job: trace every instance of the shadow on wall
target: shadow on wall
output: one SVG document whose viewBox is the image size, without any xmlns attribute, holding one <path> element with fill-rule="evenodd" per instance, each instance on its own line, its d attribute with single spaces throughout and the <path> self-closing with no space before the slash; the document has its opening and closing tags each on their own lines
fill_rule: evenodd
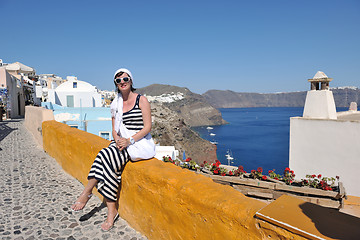
<svg viewBox="0 0 360 240">
<path fill-rule="evenodd" d="M 332 209 L 306 202 L 300 205 L 300 207 L 305 215 L 309 217 L 314 224 L 318 231 L 325 236 L 334 239 L 359 239 L 360 233 L 360 218 L 355 217 L 347 214 L 342 213 L 335 209 Z"/>
</svg>

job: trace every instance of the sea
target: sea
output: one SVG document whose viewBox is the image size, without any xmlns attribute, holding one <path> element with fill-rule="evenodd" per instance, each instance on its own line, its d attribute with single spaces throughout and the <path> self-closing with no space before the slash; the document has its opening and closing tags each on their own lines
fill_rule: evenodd
<svg viewBox="0 0 360 240">
<path fill-rule="evenodd" d="M 218 126 L 211 126 L 212 130 L 207 127 L 194 127 L 193 129 L 200 134 L 202 138 L 217 143 L 217 158 L 223 164 L 229 164 L 225 155 L 229 153 L 234 158 L 230 164 L 233 166 L 243 166 L 245 171 L 249 172 L 254 169 L 255 171 L 258 167 L 262 167 L 265 174 L 270 170 L 274 170 L 277 174 L 283 174 L 285 168 L 289 166 L 289 141 L 290 117 L 302 116 L 303 112 L 303 107 L 273 107 L 271 108 L 225 108 L 219 109 L 223 117 L 229 124 Z M 345 111 L 345 108 L 338 108 L 337 111 Z"/>
</svg>

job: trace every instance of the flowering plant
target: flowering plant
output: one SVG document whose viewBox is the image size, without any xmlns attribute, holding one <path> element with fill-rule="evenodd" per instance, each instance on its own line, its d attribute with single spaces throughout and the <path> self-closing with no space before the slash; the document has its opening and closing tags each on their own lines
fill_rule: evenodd
<svg viewBox="0 0 360 240">
<path fill-rule="evenodd" d="M 238 169 L 236 169 L 233 173 L 234 176 L 241 176 L 246 173 L 246 172 L 243 167 L 244 166 L 239 166 Z M 230 176 L 230 171 L 229 174 Z"/>
<path fill-rule="evenodd" d="M 324 190 L 328 190 L 332 191 L 335 186 L 335 182 L 337 179 L 337 181 L 339 180 L 339 176 L 336 176 L 336 180 L 332 177 L 322 177 L 321 173 L 317 175 L 313 174 L 314 175 L 306 175 L 306 178 L 308 179 L 302 179 L 302 185 L 320 189 Z"/>
<path fill-rule="evenodd" d="M 285 167 L 284 174 L 283 180 L 284 180 L 286 184 L 291 184 L 294 180 L 295 175 L 293 170 L 289 170 L 291 169 L 287 167 L 286 169 Z"/>
<path fill-rule="evenodd" d="M 190 158 L 189 162 L 185 162 L 189 164 L 185 164 L 189 169 L 196 170 L 200 168 L 200 167 L 194 160 L 190 160 L 192 159 Z"/>
<path fill-rule="evenodd" d="M 221 163 L 220 162 L 219 160 L 216 160 L 216 162 L 212 164 L 211 163 L 210 170 L 211 171 L 215 174 L 219 174 L 220 172 L 220 167 L 219 167 Z"/>
<path fill-rule="evenodd" d="M 173 161 L 172 158 L 169 156 L 163 156 L 163 161 L 165 162 L 169 162 L 174 163 L 174 159 Z"/>
<path fill-rule="evenodd" d="M 276 174 L 275 171 L 275 169 L 271 170 L 268 171 L 269 176 L 271 179 L 280 180 L 281 179 L 281 175 L 280 174 Z"/>
<path fill-rule="evenodd" d="M 201 163 L 201 167 L 203 167 L 209 169 L 210 168 L 210 164 L 206 161 L 204 161 L 202 165 Z"/>
<path fill-rule="evenodd" d="M 170 156 L 163 156 L 163 161 L 165 162 L 169 162 L 178 166 L 182 165 L 180 164 L 181 162 L 180 161 L 176 159 L 177 160 L 173 160 Z"/>
<path fill-rule="evenodd" d="M 263 171 L 262 167 L 258 167 L 257 170 L 251 170 L 250 177 L 251 177 L 255 179 L 262 179 L 263 175 L 262 173 Z M 265 178 L 264 180 L 266 180 Z"/>
</svg>

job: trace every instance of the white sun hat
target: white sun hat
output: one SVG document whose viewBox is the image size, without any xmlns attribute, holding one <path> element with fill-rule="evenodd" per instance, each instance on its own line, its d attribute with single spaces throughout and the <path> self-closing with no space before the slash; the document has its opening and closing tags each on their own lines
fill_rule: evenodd
<svg viewBox="0 0 360 240">
<path fill-rule="evenodd" d="M 124 68 L 121 68 L 117 70 L 116 71 L 114 75 L 114 80 L 116 76 L 119 72 L 122 72 L 127 73 L 130 77 L 132 81 L 133 79 L 132 74 L 128 69 Z"/>
</svg>

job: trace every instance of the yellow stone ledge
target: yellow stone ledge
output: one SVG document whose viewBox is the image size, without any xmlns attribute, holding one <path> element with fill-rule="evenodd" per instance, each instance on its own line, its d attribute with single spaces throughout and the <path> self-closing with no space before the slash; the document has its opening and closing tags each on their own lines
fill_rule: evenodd
<svg viewBox="0 0 360 240">
<path fill-rule="evenodd" d="M 300 236 L 261 220 L 254 218 L 255 213 L 267 204 L 247 197 L 230 187 L 216 183 L 209 178 L 178 167 L 170 163 L 165 163 L 154 158 L 134 163 L 130 161 L 126 166 L 122 176 L 122 181 L 119 202 L 119 213 L 130 225 L 151 239 L 282 239 L 305 239 Z M 95 135 L 76 129 L 55 121 L 45 121 L 42 126 L 43 134 L 43 148 L 50 156 L 54 157 L 64 170 L 83 183 L 87 184 L 87 175 L 93 161 L 99 150 L 108 146 L 109 141 Z"/>
</svg>

